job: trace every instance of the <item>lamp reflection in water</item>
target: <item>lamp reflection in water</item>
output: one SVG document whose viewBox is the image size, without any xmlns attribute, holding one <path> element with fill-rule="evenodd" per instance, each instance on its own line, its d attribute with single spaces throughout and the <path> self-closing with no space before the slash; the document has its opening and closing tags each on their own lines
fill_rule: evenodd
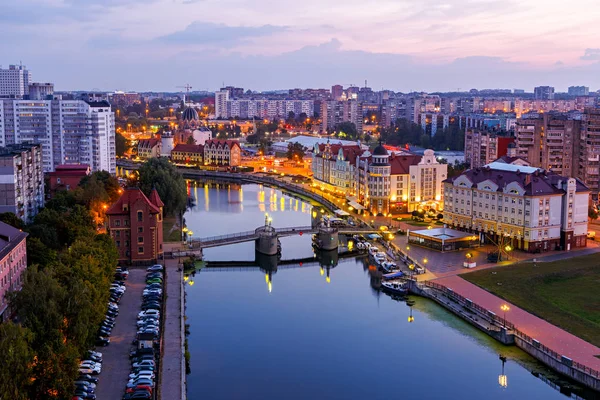
<svg viewBox="0 0 600 400">
<path fill-rule="evenodd" d="M 498 382 L 501 387 L 506 388 L 508 384 L 507 380 L 507 376 L 505 374 L 505 364 L 507 360 L 508 359 L 504 356 L 500 355 L 499 358 L 501 360 L 502 364 L 502 369 L 501 373 L 498 377 Z"/>
<path fill-rule="evenodd" d="M 409 313 L 408 322 L 410 323 L 414 322 L 414 317 L 412 311 L 412 307 L 414 306 L 415 302 L 414 300 L 408 299 L 406 302 L 407 306 L 408 306 L 410 311 Z"/>
</svg>

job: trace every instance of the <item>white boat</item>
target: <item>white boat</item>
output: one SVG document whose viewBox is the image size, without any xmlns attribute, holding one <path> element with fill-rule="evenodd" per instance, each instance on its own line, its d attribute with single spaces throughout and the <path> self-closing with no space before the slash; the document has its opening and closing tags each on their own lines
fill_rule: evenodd
<svg viewBox="0 0 600 400">
<path fill-rule="evenodd" d="M 406 283 L 402 281 L 385 281 L 387 282 L 382 282 L 381 285 L 382 290 L 388 293 L 398 295 L 405 295 L 408 293 L 408 289 Z"/>
<path fill-rule="evenodd" d="M 390 261 L 386 261 L 382 263 L 381 266 L 386 272 L 390 272 L 396 270 L 398 270 L 396 263 Z"/>
<path fill-rule="evenodd" d="M 368 248 L 369 254 L 373 256 L 379 252 L 378 248 L 375 246 L 373 246 L 369 245 Z"/>
</svg>

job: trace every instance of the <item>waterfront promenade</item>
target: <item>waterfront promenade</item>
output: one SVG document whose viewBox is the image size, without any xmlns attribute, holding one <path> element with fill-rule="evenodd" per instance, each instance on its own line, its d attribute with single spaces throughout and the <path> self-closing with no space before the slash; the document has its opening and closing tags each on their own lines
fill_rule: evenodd
<svg viewBox="0 0 600 400">
<path fill-rule="evenodd" d="M 165 289 L 166 301 L 165 307 L 161 366 L 160 383 L 160 398 L 166 400 L 184 400 L 186 396 L 184 349 L 185 332 L 184 334 L 183 298 L 184 294 L 183 289 L 183 271 L 178 268 L 178 259 L 166 259 L 165 263 L 166 285 Z M 170 251 L 171 244 L 165 244 L 165 250 Z"/>
<path fill-rule="evenodd" d="M 514 325 L 516 329 L 537 340 L 554 351 L 590 368 L 600 371 L 600 359 L 595 356 L 600 356 L 600 348 L 593 345 L 557 327 L 514 305 L 457 276 L 451 276 L 434 280 L 435 283 L 443 285 L 451 289 L 455 292 L 471 300 L 475 303 L 493 312 L 503 319 L 501 307 L 505 303 L 511 308 L 506 314 L 506 320 Z"/>
</svg>

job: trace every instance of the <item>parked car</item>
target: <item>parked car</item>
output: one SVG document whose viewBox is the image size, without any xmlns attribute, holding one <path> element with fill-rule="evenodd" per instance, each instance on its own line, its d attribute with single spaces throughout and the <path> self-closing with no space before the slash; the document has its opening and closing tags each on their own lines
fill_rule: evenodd
<svg viewBox="0 0 600 400">
<path fill-rule="evenodd" d="M 138 319 L 140 319 L 146 316 L 155 316 L 159 317 L 160 316 L 160 312 L 156 310 L 148 310 L 146 311 L 141 311 L 138 315 Z"/>
<path fill-rule="evenodd" d="M 96 395 L 91 393 L 87 393 L 83 391 L 76 391 L 74 395 L 83 399 L 90 400 L 96 400 Z"/>
<path fill-rule="evenodd" d="M 96 345 L 99 346 L 107 346 L 109 343 L 110 345 L 110 338 L 101 336 L 99 336 L 96 341 Z"/>
<path fill-rule="evenodd" d="M 156 264 L 152 266 L 147 268 L 147 271 L 163 271 L 163 266 L 159 264 Z"/>
<path fill-rule="evenodd" d="M 78 371 L 80 374 L 93 375 L 97 375 L 101 372 L 88 368 L 80 367 Z"/>
<path fill-rule="evenodd" d="M 96 384 L 98 381 L 98 379 L 87 374 L 80 374 L 80 375 L 77 380 L 90 382 Z"/>
</svg>

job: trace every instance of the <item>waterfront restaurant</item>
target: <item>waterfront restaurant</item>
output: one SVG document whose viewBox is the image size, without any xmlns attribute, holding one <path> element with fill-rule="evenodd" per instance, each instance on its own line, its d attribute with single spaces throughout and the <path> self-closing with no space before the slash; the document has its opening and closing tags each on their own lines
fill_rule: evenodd
<svg viewBox="0 0 600 400">
<path fill-rule="evenodd" d="M 451 251 L 478 247 L 480 244 L 478 235 L 466 232 L 445 228 L 437 228 L 412 231 L 408 231 L 408 241 L 410 244 L 422 246 L 434 249 L 440 251 Z"/>
</svg>

